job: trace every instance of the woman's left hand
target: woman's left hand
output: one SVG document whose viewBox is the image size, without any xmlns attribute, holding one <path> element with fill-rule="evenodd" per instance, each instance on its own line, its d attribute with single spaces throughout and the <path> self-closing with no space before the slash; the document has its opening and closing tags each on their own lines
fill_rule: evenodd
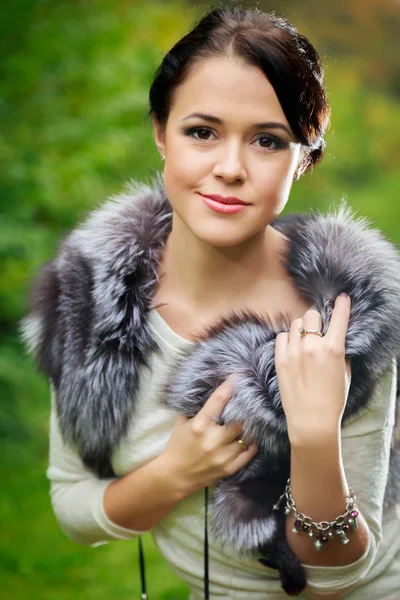
<svg viewBox="0 0 400 600">
<path fill-rule="evenodd" d="M 322 321 L 320 313 L 313 309 L 308 310 L 301 319 L 296 319 L 291 323 L 290 332 L 279 333 L 276 338 L 275 363 L 282 404 L 286 415 L 289 438 L 292 445 L 317 445 L 324 440 L 337 438 L 344 409 L 346 404 L 351 378 L 350 359 L 345 359 L 345 342 L 349 319 L 351 302 L 349 297 L 340 296 L 336 299 L 327 333 L 322 337 L 310 333 L 303 336 L 298 331 L 300 327 L 321 331 Z"/>
</svg>

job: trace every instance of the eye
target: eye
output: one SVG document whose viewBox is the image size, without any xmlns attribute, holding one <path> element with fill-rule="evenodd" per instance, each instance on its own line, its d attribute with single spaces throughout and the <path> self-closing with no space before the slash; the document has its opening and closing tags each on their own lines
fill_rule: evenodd
<svg viewBox="0 0 400 600">
<path fill-rule="evenodd" d="M 185 135 L 189 136 L 202 141 L 208 141 L 210 140 L 210 136 L 214 135 L 212 131 L 209 128 L 205 127 L 193 127 L 186 130 L 184 131 Z"/>
<path fill-rule="evenodd" d="M 260 142 L 260 147 L 262 148 L 275 150 L 284 147 L 285 144 L 279 139 L 271 135 L 267 134 L 261 134 L 256 138 L 255 142 L 261 141 Z"/>
</svg>

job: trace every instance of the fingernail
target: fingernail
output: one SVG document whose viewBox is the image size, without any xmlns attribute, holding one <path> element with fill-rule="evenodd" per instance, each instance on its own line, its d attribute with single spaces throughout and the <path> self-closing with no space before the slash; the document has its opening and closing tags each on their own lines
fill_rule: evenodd
<svg viewBox="0 0 400 600">
<path fill-rule="evenodd" d="M 341 293 L 339 297 L 343 297 L 348 298 L 350 297 L 345 293 Z"/>
</svg>

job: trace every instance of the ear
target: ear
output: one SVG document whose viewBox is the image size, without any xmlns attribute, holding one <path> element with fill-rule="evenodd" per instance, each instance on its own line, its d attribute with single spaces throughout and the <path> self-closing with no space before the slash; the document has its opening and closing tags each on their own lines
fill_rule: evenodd
<svg viewBox="0 0 400 600">
<path fill-rule="evenodd" d="M 306 163 L 305 165 L 304 163 L 299 165 L 294 174 L 293 181 L 295 181 L 299 180 L 304 173 L 306 169 Z"/>
<path fill-rule="evenodd" d="M 162 127 L 157 120 L 155 116 L 152 116 L 152 120 L 156 145 L 161 156 L 165 156 L 165 127 Z"/>
<path fill-rule="evenodd" d="M 310 162 L 309 155 L 308 151 L 302 149 L 298 166 L 294 174 L 293 180 L 296 181 L 301 178 L 301 177 L 307 169 L 309 165 Z"/>
</svg>

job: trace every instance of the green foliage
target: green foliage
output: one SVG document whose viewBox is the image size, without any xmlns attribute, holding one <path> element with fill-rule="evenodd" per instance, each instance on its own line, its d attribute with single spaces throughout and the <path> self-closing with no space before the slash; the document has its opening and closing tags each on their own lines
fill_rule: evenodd
<svg viewBox="0 0 400 600">
<path fill-rule="evenodd" d="M 178 4 L 121 2 L 116 6 L 110 2 L 38 2 L 23 0 L 14 11 L 0 9 L 2 41 L 0 116 L 2 120 L 0 139 L 1 180 L 0 185 L 0 258 L 2 269 L 0 281 L 0 326 L 2 333 L 0 352 L 0 442 L 2 452 L 0 502 L 0 586 L 2 598 L 13 599 L 94 598 L 128 598 L 140 596 L 136 541 L 107 545 L 92 549 L 73 544 L 62 534 L 51 510 L 46 479 L 49 396 L 48 386 L 34 370 L 18 340 L 17 324 L 27 309 L 27 298 L 31 280 L 37 268 L 54 254 L 60 238 L 95 205 L 109 195 L 120 190 L 124 182 L 132 178 L 144 179 L 161 164 L 153 143 L 147 104 L 148 89 L 155 69 L 167 49 L 187 28 L 193 16 L 186 6 Z M 152 597 L 169 599 L 187 596 L 185 587 L 169 570 L 150 538 L 146 536 L 149 584 Z"/>
<path fill-rule="evenodd" d="M 0 262 L 2 270 L 0 280 L 0 447 L 2 451 L 0 501 L 0 586 L 2 598 L 42 600 L 57 598 L 107 599 L 139 597 L 136 542 L 113 543 L 93 549 L 80 546 L 65 539 L 51 511 L 46 477 L 49 394 L 47 384 L 34 370 L 18 339 L 17 323 L 27 310 L 28 289 L 38 266 L 54 255 L 59 239 L 108 195 L 118 192 L 127 179 L 147 179 L 160 165 L 147 112 L 147 95 L 154 71 L 166 50 L 188 29 L 198 12 L 177 1 L 167 3 L 99 0 L 91 1 L 20 0 L 11 7 L 5 2 L 0 8 L 1 61 L 0 134 Z M 400 242 L 399 222 L 398 135 L 400 128 L 400 108 L 396 97 L 364 76 L 359 66 L 361 58 L 353 52 L 335 62 L 329 53 L 325 60 L 327 85 L 333 113 L 326 157 L 313 173 L 295 184 L 286 212 L 307 211 L 313 206 L 325 210 L 346 195 L 350 206 L 367 217 L 393 241 Z M 185 587 L 171 574 L 148 535 L 146 539 L 151 597 L 166 600 L 187 597 Z M 318 20 L 308 21 L 310 39 L 321 28 Z M 369 23 L 368 35 L 373 36 L 373 18 Z"/>
<path fill-rule="evenodd" d="M 326 154 L 321 164 L 317 166 L 311 175 L 307 175 L 292 188 L 292 199 L 285 210 L 292 211 L 294 206 L 305 212 L 311 205 L 325 211 L 331 206 L 337 206 L 342 198 L 346 199 L 349 206 L 361 216 L 366 216 L 373 226 L 380 228 L 389 239 L 398 244 L 400 240 L 400 206 L 397 200 L 400 184 L 398 176 L 399 160 L 396 148 L 398 144 L 397 133 L 400 126 L 400 103 L 382 90 L 371 89 L 358 77 L 357 64 L 354 60 L 343 61 L 339 64 L 326 62 L 326 80 L 332 112 L 331 126 L 326 137 L 327 145 Z"/>
</svg>

